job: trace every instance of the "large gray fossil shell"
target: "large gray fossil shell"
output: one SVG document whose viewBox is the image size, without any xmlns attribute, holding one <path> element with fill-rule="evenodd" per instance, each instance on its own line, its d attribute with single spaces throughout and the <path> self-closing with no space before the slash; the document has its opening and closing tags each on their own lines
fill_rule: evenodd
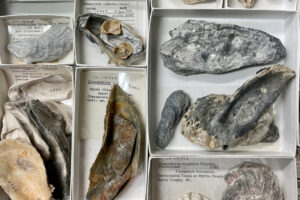
<svg viewBox="0 0 300 200">
<path fill-rule="evenodd" d="M 8 45 L 8 49 L 12 54 L 21 59 L 28 64 L 38 62 L 49 62 L 57 60 L 63 56 L 72 49 L 73 43 L 73 36 L 72 31 L 67 25 L 59 24 L 53 24 L 50 29 L 36 38 L 30 38 L 12 42 Z"/>
<path fill-rule="evenodd" d="M 203 73 L 222 73 L 231 71 L 250 66 L 260 65 L 273 63 L 278 61 L 286 56 L 286 51 L 279 39 L 259 30 L 241 27 L 236 25 L 228 24 L 221 24 L 211 23 L 204 21 L 188 20 L 187 22 L 170 31 L 170 35 L 172 38 L 161 45 L 160 50 L 160 54 L 165 67 L 180 75 L 189 75 Z"/>
<path fill-rule="evenodd" d="M 239 145 L 247 145 L 254 144 L 261 141 L 268 142 L 275 142 L 278 138 L 278 130 L 274 123 L 272 111 L 271 107 L 290 80 L 295 77 L 295 73 L 287 67 L 280 65 L 276 65 L 259 72 L 256 76 L 245 83 L 232 95 L 210 95 L 200 98 L 192 105 L 184 116 L 182 122 L 182 134 L 194 143 L 211 148 L 217 148 L 221 146 L 225 149 Z"/>
<path fill-rule="evenodd" d="M 113 18 L 107 16 L 89 13 L 79 16 L 77 19 L 77 30 L 81 31 L 92 43 L 96 43 L 109 57 L 109 62 L 114 63 L 119 66 L 120 65 L 130 66 L 133 63 L 139 60 L 143 57 L 145 53 L 145 49 L 143 41 L 139 35 L 137 35 L 133 29 L 127 25 Z M 132 52 L 127 55 L 128 57 L 122 59 L 116 56 L 115 50 L 120 47 L 122 43 L 126 43 L 131 48 Z M 114 32 L 103 33 L 102 29 L 102 25 L 109 20 L 119 24 L 118 28 L 113 27 Z"/>
<path fill-rule="evenodd" d="M 225 176 L 225 180 L 228 186 L 223 195 L 222 200 L 240 200 L 244 199 L 259 200 L 284 200 L 284 196 L 279 184 L 278 180 L 276 176 L 270 169 L 270 168 L 262 164 L 247 161 L 236 166 L 229 171 Z"/>
<path fill-rule="evenodd" d="M 183 115 L 187 110 L 190 104 L 190 100 L 187 94 L 185 94 L 182 90 L 178 90 L 174 92 L 167 98 L 167 99 L 162 112 L 161 115 L 161 119 L 159 123 L 159 125 L 157 129 L 157 136 L 156 143 L 159 147 L 164 148 L 167 146 L 174 135 L 175 130 L 177 125 L 181 119 Z"/>
</svg>

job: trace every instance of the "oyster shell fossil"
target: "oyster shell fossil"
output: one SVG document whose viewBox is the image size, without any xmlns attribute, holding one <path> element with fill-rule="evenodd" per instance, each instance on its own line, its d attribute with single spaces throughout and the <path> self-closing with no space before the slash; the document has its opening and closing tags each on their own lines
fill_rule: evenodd
<svg viewBox="0 0 300 200">
<path fill-rule="evenodd" d="M 181 0 L 184 2 L 182 3 L 189 4 L 195 4 L 204 2 L 207 0 Z"/>
<path fill-rule="evenodd" d="M 275 125 L 271 107 L 287 84 L 295 77 L 295 72 L 282 65 L 275 65 L 259 72 L 256 76 L 245 83 L 232 95 L 217 95 L 213 94 L 200 98 L 192 105 L 184 116 L 182 122 L 182 134 L 194 143 L 211 148 L 217 148 L 221 146 L 225 150 L 230 147 L 234 147 L 238 145 L 247 145 L 254 144 L 261 141 L 265 141 L 269 142 L 278 139 L 278 131 Z"/>
<path fill-rule="evenodd" d="M 206 197 L 201 194 L 194 192 L 189 192 L 191 193 L 187 193 L 185 194 L 181 197 L 176 200 L 210 200 L 210 199 Z"/>
<path fill-rule="evenodd" d="M 257 0 L 239 0 L 244 6 L 246 8 L 252 8 L 254 5 L 256 1 Z"/>
<path fill-rule="evenodd" d="M 92 43 L 96 43 L 109 57 L 109 63 L 113 63 L 119 66 L 120 65 L 130 66 L 133 63 L 139 60 L 144 56 L 145 52 L 145 48 L 142 40 L 140 36 L 136 34 L 132 28 L 116 19 L 111 18 L 107 16 L 89 13 L 79 16 L 77 20 L 77 29 L 83 33 Z"/>
<path fill-rule="evenodd" d="M 12 54 L 21 59 L 28 64 L 32 63 L 41 62 L 50 62 L 59 59 L 72 49 L 73 43 L 73 36 L 72 31 L 67 25 L 61 24 L 53 24 L 47 31 L 40 35 L 36 38 L 29 38 L 11 42 L 8 46 L 8 49 Z"/>
<path fill-rule="evenodd" d="M 11 200 L 50 200 L 51 196 L 51 189 L 47 183 L 47 179 L 45 167 L 42 159 L 37 151 L 30 145 L 21 142 L 17 140 L 4 140 L 0 142 L 0 185 L 9 196 Z"/>
<path fill-rule="evenodd" d="M 141 134 L 139 122 L 133 103 L 128 96 L 118 85 L 114 85 L 110 93 L 105 115 L 103 142 L 101 149 L 94 163 L 90 170 L 90 177 L 89 175 L 90 182 L 88 191 L 86 197 L 87 200 L 99 200 L 97 199 L 109 200 L 114 199 L 118 194 L 136 174 L 138 169 L 139 163 L 141 139 Z"/>
<path fill-rule="evenodd" d="M 177 90 L 172 93 L 167 99 L 164 106 L 163 110 L 161 114 L 161 119 L 158 126 L 157 131 L 157 136 L 156 143 L 159 147 L 164 148 L 168 145 L 172 138 L 173 138 L 176 127 L 181 119 L 183 115 L 187 110 L 190 104 L 190 100 L 187 94 L 186 94 L 181 90 Z"/>
<path fill-rule="evenodd" d="M 232 168 L 225 176 L 225 180 L 228 186 L 223 195 L 222 200 L 239 200 L 243 199 L 260 200 L 284 200 L 284 196 L 279 184 L 278 180 L 275 174 L 271 171 L 269 167 L 262 164 L 247 161 Z"/>
</svg>

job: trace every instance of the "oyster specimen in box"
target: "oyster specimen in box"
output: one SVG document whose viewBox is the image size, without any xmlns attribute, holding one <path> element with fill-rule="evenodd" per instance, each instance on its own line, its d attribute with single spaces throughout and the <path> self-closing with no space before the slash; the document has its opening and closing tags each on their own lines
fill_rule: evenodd
<svg viewBox="0 0 300 200">
<path fill-rule="evenodd" d="M 167 99 L 162 112 L 161 115 L 161 119 L 159 123 L 159 125 L 157 129 L 157 136 L 156 143 L 159 147 L 164 148 L 168 145 L 171 139 L 173 138 L 176 127 L 183 115 L 187 110 L 190 104 L 190 100 L 187 94 L 185 94 L 182 90 L 178 90 L 174 92 L 167 98 Z"/>
<path fill-rule="evenodd" d="M 222 200 L 239 200 L 243 199 L 260 200 L 284 200 L 284 196 L 279 184 L 278 180 L 276 176 L 270 169 L 269 167 L 262 164 L 247 161 L 236 166 L 229 171 L 225 176 L 225 180 L 228 186 L 223 195 Z"/>
<path fill-rule="evenodd" d="M 285 87 L 295 76 L 295 72 L 282 65 L 275 65 L 259 72 L 256 76 L 245 83 L 232 95 L 217 95 L 213 94 L 200 98 L 192 105 L 184 116 L 182 122 L 182 134 L 194 143 L 213 149 L 221 146 L 225 150 L 230 147 L 234 147 L 238 145 L 246 145 L 255 144 L 259 142 L 275 142 L 279 137 L 277 128 L 274 122 L 274 118 L 272 110 L 272 105 Z"/>
<path fill-rule="evenodd" d="M 17 140 L 4 140 L 0 142 L 0 185 L 9 196 L 11 200 L 51 200 L 51 189 L 48 185 L 45 167 L 42 159 L 37 151 L 30 145 L 21 142 Z"/>
<path fill-rule="evenodd" d="M 118 194 L 136 174 L 138 169 L 139 164 L 141 139 L 141 132 L 138 117 L 133 104 L 129 97 L 118 85 L 114 85 L 110 93 L 105 115 L 103 141 L 101 149 L 94 163 L 90 170 L 90 177 L 89 175 L 90 182 L 88 191 L 86 197 L 87 200 L 99 200 L 97 199 L 109 200 L 114 199 Z"/>
<path fill-rule="evenodd" d="M 11 42 L 8 46 L 8 50 L 15 56 L 21 59 L 28 64 L 32 63 L 41 62 L 49 62 L 57 60 L 64 56 L 68 52 L 72 49 L 73 43 L 73 34 L 71 29 L 67 25 L 61 24 L 53 24 L 47 31 L 40 35 L 36 38 L 29 38 Z"/>
<path fill-rule="evenodd" d="M 181 0 L 184 2 L 182 3 L 189 4 L 195 4 L 204 2 L 207 0 Z"/>
<path fill-rule="evenodd" d="M 210 199 L 198 193 L 194 192 L 189 192 L 191 193 L 187 193 L 183 195 L 183 196 L 177 199 L 178 200 L 210 200 Z"/>
<path fill-rule="evenodd" d="M 46 77 L 33 80 L 25 82 L 25 83 L 16 84 L 10 87 L 8 92 L 8 96 L 11 101 L 25 101 L 31 99 L 49 100 L 58 101 L 65 100 L 71 98 L 72 94 L 72 80 L 68 78 L 63 75 L 51 75 Z"/>
<path fill-rule="evenodd" d="M 228 72 L 242 68 L 252 66 L 273 63 L 278 61 L 286 56 L 286 51 L 279 39 L 259 30 L 241 27 L 236 25 L 228 24 L 221 24 L 211 23 L 204 21 L 189 20 L 168 33 L 173 38 L 161 45 L 160 50 L 160 54 L 165 67 L 180 75 L 189 75 L 203 73 L 223 73 Z"/>
<path fill-rule="evenodd" d="M 119 66 L 120 65 L 130 66 L 133 63 L 139 60 L 144 56 L 145 52 L 145 48 L 142 40 L 140 36 L 136 34 L 132 28 L 116 19 L 111 18 L 107 16 L 89 13 L 79 16 L 77 20 L 77 29 L 85 34 L 85 35 L 92 43 L 96 43 L 109 57 L 109 63 L 114 63 Z"/>
<path fill-rule="evenodd" d="M 252 8 L 254 5 L 256 1 L 257 0 L 239 0 L 242 4 L 243 2 L 244 7 L 247 8 Z"/>
<path fill-rule="evenodd" d="M 70 144 L 65 135 L 64 131 L 65 123 L 62 116 L 57 114 L 53 112 L 45 105 L 38 100 L 29 100 L 26 105 L 26 110 L 29 117 L 37 127 L 42 137 L 46 142 L 49 146 L 50 150 L 50 156 L 49 160 L 45 162 L 49 181 L 55 188 L 53 195 L 54 198 L 63 200 L 67 199 L 69 194 L 70 178 L 70 172 L 71 148 Z"/>
</svg>

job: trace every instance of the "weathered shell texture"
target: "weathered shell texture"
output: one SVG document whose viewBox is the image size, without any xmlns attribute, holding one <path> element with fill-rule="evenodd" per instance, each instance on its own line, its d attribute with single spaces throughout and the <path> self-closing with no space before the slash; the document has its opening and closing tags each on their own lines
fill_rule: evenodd
<svg viewBox="0 0 300 200">
<path fill-rule="evenodd" d="M 8 92 L 8 96 L 11 101 L 25 101 L 31 99 L 47 100 L 60 101 L 65 100 L 71 98 L 72 94 L 72 80 L 71 80 L 63 75 L 56 74 L 58 75 L 51 75 L 46 77 L 33 80 L 22 83 L 16 84 L 10 87 Z"/>
<path fill-rule="evenodd" d="M 239 145 L 247 145 L 254 144 L 260 141 L 269 142 L 275 142 L 279 137 L 277 128 L 274 122 L 273 112 L 271 107 L 287 84 L 295 77 L 295 73 L 287 67 L 280 65 L 275 65 L 261 71 L 254 77 L 241 86 L 234 94 L 229 96 L 225 95 L 210 95 L 200 98 L 192 105 L 184 116 L 182 122 L 182 134 L 194 143 L 211 148 L 217 148 L 221 146 L 225 149 Z"/>
<path fill-rule="evenodd" d="M 190 104 L 190 100 L 187 94 L 186 94 L 181 90 L 177 90 L 172 93 L 167 99 L 162 112 L 161 115 L 161 119 L 158 126 L 157 130 L 157 134 L 156 143 L 159 147 L 164 148 L 167 146 L 173 137 L 175 132 L 176 127 L 181 119 L 183 115 L 187 110 Z"/>
<path fill-rule="evenodd" d="M 252 8 L 254 5 L 256 1 L 257 0 L 239 0 L 242 4 L 243 2 L 244 7 L 247 8 Z"/>
<path fill-rule="evenodd" d="M 7 99 L 8 86 L 6 78 L 4 73 L 0 68 L 0 86 L 1 84 L 0 91 L 0 131 L 2 127 L 2 119 L 4 112 L 3 107 L 8 98 Z"/>
<path fill-rule="evenodd" d="M 110 92 L 110 96 L 108 101 L 104 125 L 104 129 L 103 143 L 100 151 L 90 170 L 90 183 L 88 192 L 86 196 L 87 200 L 96 200 L 100 199 L 105 200 L 110 200 L 115 198 L 126 185 L 136 174 L 138 169 L 140 153 L 141 135 L 139 122 L 133 103 L 129 98 L 129 97 L 119 86 L 115 85 Z"/>
<path fill-rule="evenodd" d="M 182 3 L 189 4 L 195 4 L 204 2 L 207 0 L 181 0 L 184 2 Z"/>
<path fill-rule="evenodd" d="M 30 145 L 21 142 L 17 140 L 4 140 L 0 142 L 0 185 L 9 196 L 11 200 L 50 200 L 51 196 L 51 189 L 48 185 L 47 181 L 47 177 L 45 167 L 42 159 L 37 151 Z"/>
<path fill-rule="evenodd" d="M 50 158 L 46 163 L 45 162 L 49 181 L 55 188 L 53 195 L 54 198 L 63 200 L 67 199 L 69 194 L 70 178 L 70 172 L 71 150 L 71 146 L 65 135 L 64 130 L 64 124 L 63 117 L 53 112 L 45 105 L 38 100 L 29 100 L 26 105 L 26 110 L 29 117 L 37 127 L 42 137 L 50 147 Z"/>
<path fill-rule="evenodd" d="M 247 161 L 236 166 L 229 171 L 225 176 L 225 180 L 228 186 L 223 195 L 222 200 L 244 200 L 248 199 L 255 200 L 284 200 L 284 196 L 279 184 L 278 180 L 276 176 L 270 169 L 270 168 L 262 164 Z"/>
<path fill-rule="evenodd" d="M 109 57 L 110 63 L 114 63 L 119 66 L 120 65 L 130 66 L 133 63 L 139 60 L 143 57 L 145 53 L 145 49 L 143 41 L 139 35 L 137 35 L 133 29 L 124 23 L 120 22 L 121 26 L 121 34 L 105 34 L 101 33 L 101 27 L 103 23 L 107 20 L 117 20 L 107 16 L 88 13 L 90 14 L 85 14 L 78 17 L 77 22 L 77 29 L 85 34 L 85 35 L 92 43 L 96 43 Z M 132 47 L 133 51 L 131 55 L 128 58 L 124 59 L 119 58 L 115 55 L 114 50 L 115 48 L 119 47 L 122 42 L 128 43 Z"/>
<path fill-rule="evenodd" d="M 210 199 L 206 197 L 201 194 L 194 192 L 189 192 L 191 193 L 187 193 L 185 194 L 181 197 L 176 200 L 210 200 Z"/>
<path fill-rule="evenodd" d="M 286 51 L 279 39 L 259 30 L 241 27 L 236 25 L 228 24 L 221 24 L 211 23 L 204 21 L 189 20 L 171 31 L 170 32 L 171 39 L 161 45 L 160 50 L 160 54 L 165 67 L 180 75 L 189 75 L 203 73 L 223 73 L 228 72 L 242 68 L 252 66 L 273 63 L 278 61 L 286 56 Z"/>
<path fill-rule="evenodd" d="M 73 43 L 73 36 L 72 31 L 67 25 L 59 24 L 53 24 L 47 31 L 40 35 L 36 38 L 29 38 L 11 42 L 8 46 L 8 49 L 12 54 L 21 59 L 28 64 L 32 63 L 41 62 L 49 62 L 57 60 L 64 56 L 68 52 L 72 49 Z"/>
</svg>

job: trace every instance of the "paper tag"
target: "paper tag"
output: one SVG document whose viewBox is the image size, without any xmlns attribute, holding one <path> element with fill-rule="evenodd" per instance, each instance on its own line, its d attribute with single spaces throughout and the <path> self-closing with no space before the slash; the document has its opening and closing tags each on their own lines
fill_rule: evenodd
<svg viewBox="0 0 300 200">
<path fill-rule="evenodd" d="M 133 28 L 138 29 L 137 24 L 138 17 L 138 13 L 137 0 L 126 1 L 122 0 L 124 1 L 84 1 L 82 4 L 84 14 L 85 13 L 93 13 L 110 16 L 111 17 L 119 19 L 119 20 L 124 22 L 130 26 L 135 27 Z"/>
</svg>

